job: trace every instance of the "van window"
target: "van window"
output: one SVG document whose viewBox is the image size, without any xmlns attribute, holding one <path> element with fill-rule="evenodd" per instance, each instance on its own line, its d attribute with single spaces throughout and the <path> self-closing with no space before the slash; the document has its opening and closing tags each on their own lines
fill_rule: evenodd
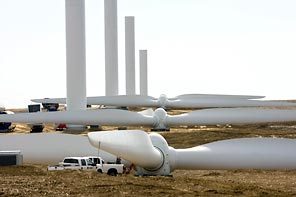
<svg viewBox="0 0 296 197">
<path fill-rule="evenodd" d="M 91 159 L 86 159 L 87 165 L 92 166 L 96 166 Z"/>
<path fill-rule="evenodd" d="M 98 158 L 93 158 L 95 164 L 99 164 L 100 163 L 100 159 Z"/>
<path fill-rule="evenodd" d="M 65 158 L 64 163 L 68 163 L 79 164 L 78 160 L 76 159 L 66 159 Z"/>
<path fill-rule="evenodd" d="M 81 162 L 82 166 L 86 166 L 86 162 L 85 159 L 82 159 Z"/>
</svg>

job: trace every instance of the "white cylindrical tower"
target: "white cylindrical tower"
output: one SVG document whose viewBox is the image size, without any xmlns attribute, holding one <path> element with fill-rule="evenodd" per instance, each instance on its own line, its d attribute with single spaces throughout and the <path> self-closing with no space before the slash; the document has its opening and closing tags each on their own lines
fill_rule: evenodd
<svg viewBox="0 0 296 197">
<path fill-rule="evenodd" d="M 139 53 L 140 69 L 140 95 L 148 95 L 148 82 L 147 65 L 147 50 L 140 50 Z"/>
<path fill-rule="evenodd" d="M 67 105 L 67 110 L 70 111 L 81 110 L 85 110 L 87 102 L 86 97 L 86 75 L 85 40 L 85 0 L 65 0 L 66 16 L 66 51 L 67 83 L 67 97 L 66 101 Z M 84 127 L 82 126 L 73 126 L 74 127 Z"/>
<path fill-rule="evenodd" d="M 118 95 L 118 43 L 117 22 L 117 0 L 105 0 L 104 2 L 105 34 L 105 92 L 106 96 L 109 96 Z"/>
<path fill-rule="evenodd" d="M 136 94 L 135 87 L 135 38 L 134 21 L 134 17 L 132 16 L 126 16 L 125 19 L 125 44 L 126 72 L 126 95 L 134 95 Z"/>
</svg>

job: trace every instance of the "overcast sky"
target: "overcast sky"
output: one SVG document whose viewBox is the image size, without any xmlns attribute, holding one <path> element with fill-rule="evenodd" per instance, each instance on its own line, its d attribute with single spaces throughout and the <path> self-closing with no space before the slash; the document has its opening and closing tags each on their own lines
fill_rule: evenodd
<svg viewBox="0 0 296 197">
<path fill-rule="evenodd" d="M 149 95 L 158 97 L 162 93 L 172 96 L 188 93 L 209 93 L 266 95 L 270 99 L 296 99 L 296 74 L 295 70 L 296 60 L 296 1 L 290 0 L 161 0 L 118 0 L 119 65 L 119 87 L 120 94 L 125 94 L 124 33 L 124 16 L 135 16 L 137 80 L 138 82 L 138 49 L 148 49 L 148 75 Z M 30 103 L 30 98 L 58 97 L 66 97 L 65 25 L 65 15 L 64 0 L 0 0 L 0 64 L 1 68 L 0 87 L 1 91 L 0 102 L 10 107 L 24 107 Z M 103 0 L 86 0 L 86 22 L 87 96 L 104 95 L 104 35 Z"/>
</svg>

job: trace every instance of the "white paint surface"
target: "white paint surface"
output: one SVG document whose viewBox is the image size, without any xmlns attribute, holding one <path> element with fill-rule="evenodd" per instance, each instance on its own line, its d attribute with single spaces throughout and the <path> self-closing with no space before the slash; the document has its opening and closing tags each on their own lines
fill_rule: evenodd
<svg viewBox="0 0 296 197">
<path fill-rule="evenodd" d="M 178 169 L 213 169 L 218 170 L 227 169 L 225 170 L 234 169 L 265 169 L 269 170 L 274 169 L 296 169 L 296 152 L 295 154 L 296 143 L 296 139 L 264 138 L 244 138 L 240 139 L 235 139 L 219 141 L 203 145 L 188 149 L 176 149 L 174 154 L 175 158 L 173 169 Z"/>
<path fill-rule="evenodd" d="M 148 70 L 147 65 L 148 67 L 147 53 L 148 53 L 147 50 L 139 50 L 139 55 L 140 73 L 140 95 L 148 95 Z"/>
<path fill-rule="evenodd" d="M 126 74 L 126 95 L 135 95 L 136 93 L 136 87 L 135 80 L 136 82 L 135 75 L 135 26 L 135 18 L 132 16 L 126 16 L 125 19 L 125 54 Z"/>
<path fill-rule="evenodd" d="M 36 134 L 0 134 L 0 151 L 20 150 L 23 157 L 24 163 L 41 164 L 56 164 L 60 161 L 65 157 L 70 156 L 98 156 L 98 154 L 107 161 L 115 161 L 116 157 L 115 156 L 100 150 L 98 153 L 98 149 L 91 146 L 86 136 L 66 134 L 54 133 L 40 133 Z"/>
<path fill-rule="evenodd" d="M 107 96 L 118 95 L 118 43 L 117 22 L 117 0 L 105 0 L 104 3 L 104 9 L 105 23 L 104 21 L 105 27 L 105 95 Z"/>
<path fill-rule="evenodd" d="M 66 0 L 66 42 L 67 64 L 67 111 L 86 110 L 86 68 L 85 45 L 85 9 L 84 0 Z"/>
</svg>

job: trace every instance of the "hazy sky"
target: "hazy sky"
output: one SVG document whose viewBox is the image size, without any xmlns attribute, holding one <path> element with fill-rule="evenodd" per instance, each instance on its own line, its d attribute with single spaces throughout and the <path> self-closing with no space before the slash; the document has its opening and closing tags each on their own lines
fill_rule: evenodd
<svg viewBox="0 0 296 197">
<path fill-rule="evenodd" d="M 291 0 L 162 0 L 118 0 L 119 65 L 120 94 L 125 94 L 124 33 L 124 16 L 135 16 L 137 78 L 138 82 L 138 49 L 148 49 L 148 91 L 151 96 L 158 96 L 163 93 L 172 96 L 188 93 L 254 94 L 267 96 L 272 99 L 296 98 L 296 74 L 295 70 L 296 60 L 296 1 Z M 0 62 L 1 70 L 0 87 L 1 91 L 0 101 L 9 107 L 24 106 L 30 103 L 30 98 L 56 97 L 66 97 L 65 32 L 65 19 L 64 0 L 0 0 Z M 86 0 L 86 22 L 87 96 L 104 95 L 104 49 L 103 0 Z"/>
</svg>

